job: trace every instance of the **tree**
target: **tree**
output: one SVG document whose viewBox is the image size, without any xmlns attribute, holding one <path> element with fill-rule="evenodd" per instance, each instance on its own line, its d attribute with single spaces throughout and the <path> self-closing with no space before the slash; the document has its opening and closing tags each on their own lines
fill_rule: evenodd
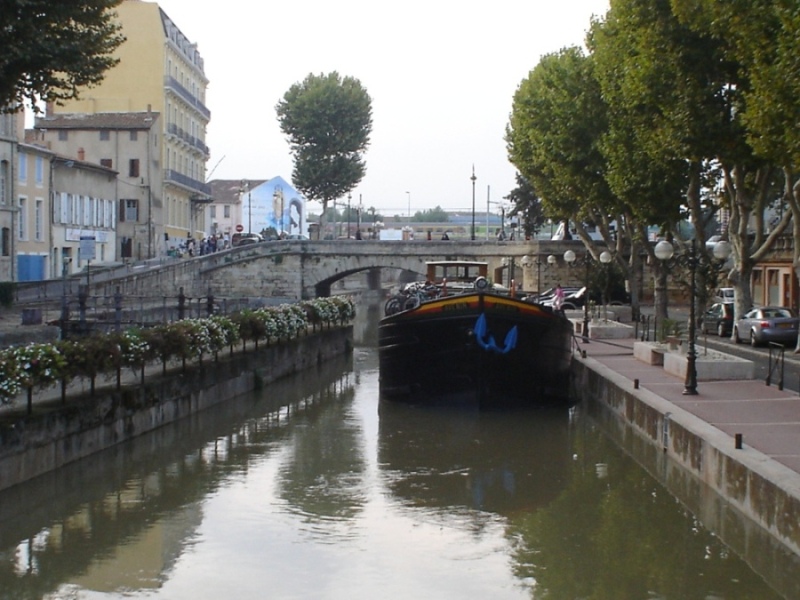
<svg viewBox="0 0 800 600">
<path fill-rule="evenodd" d="M 636 270 L 637 250 L 630 250 L 634 240 L 635 212 L 613 193 L 606 178 L 608 166 L 600 147 L 608 127 L 608 109 L 595 76 L 593 60 L 579 48 L 572 47 L 544 57 L 521 84 L 514 96 L 510 121 L 505 133 L 510 160 L 535 189 L 546 215 L 553 219 L 572 222 L 587 251 L 597 261 L 600 253 L 584 224 L 594 224 L 617 263 L 631 283 L 631 301 L 634 311 L 638 311 L 639 294 L 632 277 Z M 632 262 L 628 265 L 625 259 L 626 252 Z"/>
<path fill-rule="evenodd" d="M 519 216 L 526 237 L 537 234 L 545 220 L 541 204 L 541 200 L 538 196 L 532 184 L 518 172 L 515 175 L 517 185 L 504 199 L 514 203 L 509 212 L 509 216 Z"/>
<path fill-rule="evenodd" d="M 449 215 L 442 207 L 438 205 L 433 209 L 427 209 L 424 211 L 417 211 L 414 216 L 414 220 L 417 222 L 440 223 L 445 223 L 449 221 Z"/>
<path fill-rule="evenodd" d="M 35 111 L 40 102 L 55 102 L 77 98 L 81 88 L 90 87 L 101 82 L 106 71 L 117 64 L 118 60 L 111 55 L 125 39 L 120 33 L 121 25 L 114 20 L 116 13 L 111 10 L 123 0 L 87 0 L 55 3 L 51 0 L 6 0 L 0 9 L 0 46 L 4 49 L 0 59 L 0 105 L 14 111 L 27 100 Z"/>
<path fill-rule="evenodd" d="M 657 195 L 637 193 L 643 206 L 650 206 L 653 214 L 668 218 L 674 208 L 683 207 L 691 218 L 701 254 L 706 252 L 704 235 L 716 209 L 708 202 L 712 197 L 719 202 L 720 180 L 724 204 L 732 211 L 727 233 L 732 244 L 734 265 L 728 276 L 736 291 L 737 315 L 751 304 L 750 275 L 755 264 L 766 254 L 788 224 L 789 211 L 768 236 L 764 224 L 764 213 L 773 198 L 774 165 L 754 153 L 748 139 L 745 119 L 754 72 L 736 49 L 744 44 L 736 41 L 740 23 L 749 23 L 765 5 L 783 2 L 779 0 L 766 0 L 751 11 L 753 15 L 742 14 L 747 3 L 722 3 L 709 0 L 615 0 L 604 22 L 595 22 L 590 39 L 603 96 L 610 105 L 609 134 L 603 148 L 609 163 L 609 181 L 616 194 L 632 198 L 631 191 L 649 178 L 656 185 L 646 187 Z M 678 195 L 657 181 L 678 182 L 686 182 Z M 772 44 L 772 38 L 762 35 L 757 44 L 765 47 Z M 674 229 L 677 218 L 665 224 Z M 674 175 L 661 178 L 659 171 Z"/>
<path fill-rule="evenodd" d="M 277 105 L 276 110 L 282 132 L 287 136 L 294 161 L 293 183 L 308 199 L 322 202 L 323 218 L 330 202 L 350 192 L 362 179 L 366 171 L 363 155 L 369 144 L 372 127 L 371 99 L 359 80 L 352 77 L 341 77 L 336 71 L 326 75 L 308 75 L 302 82 L 292 85 Z"/>
</svg>

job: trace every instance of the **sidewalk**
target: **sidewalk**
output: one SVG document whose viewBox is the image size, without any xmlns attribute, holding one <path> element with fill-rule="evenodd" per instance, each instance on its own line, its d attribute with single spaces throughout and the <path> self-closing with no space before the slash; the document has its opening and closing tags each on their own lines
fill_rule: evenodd
<svg viewBox="0 0 800 600">
<path fill-rule="evenodd" d="M 800 474 L 800 398 L 796 392 L 779 390 L 774 384 L 769 388 L 763 380 L 698 381 L 698 395 L 683 396 L 684 379 L 666 373 L 662 367 L 649 365 L 633 357 L 633 339 L 595 340 L 585 343 L 579 339 L 579 347 L 586 352 L 588 358 L 596 361 L 615 373 L 633 382 L 638 379 L 640 389 L 645 389 L 711 425 L 730 437 L 730 447 L 733 448 L 736 434 L 742 434 L 744 448 L 749 447 Z"/>
</svg>

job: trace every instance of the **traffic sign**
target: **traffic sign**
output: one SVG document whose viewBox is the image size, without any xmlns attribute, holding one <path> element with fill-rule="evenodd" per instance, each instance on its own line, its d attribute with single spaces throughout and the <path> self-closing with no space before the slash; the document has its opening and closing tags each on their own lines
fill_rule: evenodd
<svg viewBox="0 0 800 600">
<path fill-rule="evenodd" d="M 244 228 L 242 224 L 238 224 L 237 226 L 236 224 L 236 231 L 240 233 L 243 232 Z"/>
</svg>

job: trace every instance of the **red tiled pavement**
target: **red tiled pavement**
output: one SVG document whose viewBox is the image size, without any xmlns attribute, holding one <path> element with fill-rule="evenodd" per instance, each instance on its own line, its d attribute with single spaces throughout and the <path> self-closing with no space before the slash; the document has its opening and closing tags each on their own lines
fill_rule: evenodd
<svg viewBox="0 0 800 600">
<path fill-rule="evenodd" d="M 800 398 L 796 392 L 782 391 L 774 385 L 768 387 L 763 380 L 699 381 L 697 387 L 698 395 L 683 395 L 684 379 L 666 373 L 662 367 L 649 365 L 633 357 L 633 339 L 616 340 L 592 340 L 588 343 L 579 342 L 580 348 L 586 351 L 587 357 L 595 360 L 632 382 L 639 379 L 639 386 L 692 414 L 734 438 L 735 434 L 742 434 L 744 444 L 766 455 L 800 474 Z"/>
</svg>

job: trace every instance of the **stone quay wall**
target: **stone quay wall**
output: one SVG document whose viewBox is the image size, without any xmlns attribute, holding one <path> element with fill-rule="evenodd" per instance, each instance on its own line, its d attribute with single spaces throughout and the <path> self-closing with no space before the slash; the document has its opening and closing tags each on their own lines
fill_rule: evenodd
<svg viewBox="0 0 800 600">
<path fill-rule="evenodd" d="M 751 449 L 745 454 L 735 448 L 734 440 L 711 425 L 644 389 L 635 389 L 632 382 L 589 358 L 573 360 L 573 389 L 580 389 L 594 417 L 612 437 L 719 537 L 780 589 L 791 590 L 786 597 L 800 597 L 793 578 L 780 575 L 796 571 L 800 554 L 800 491 L 795 484 L 796 476 L 788 468 Z"/>
<path fill-rule="evenodd" d="M 349 326 L 321 330 L 292 340 L 226 356 L 221 353 L 218 362 L 209 356 L 200 364 L 189 364 L 185 371 L 179 366 L 162 376 L 160 364 L 151 369 L 143 385 L 134 379 L 118 390 L 98 392 L 96 396 L 70 399 L 64 407 L 57 398 L 37 405 L 33 415 L 4 419 L 0 426 L 0 490 L 5 489 L 215 405 L 235 396 L 246 393 L 285 376 L 314 367 L 337 356 L 351 353 L 353 348 L 353 327 Z"/>
</svg>

